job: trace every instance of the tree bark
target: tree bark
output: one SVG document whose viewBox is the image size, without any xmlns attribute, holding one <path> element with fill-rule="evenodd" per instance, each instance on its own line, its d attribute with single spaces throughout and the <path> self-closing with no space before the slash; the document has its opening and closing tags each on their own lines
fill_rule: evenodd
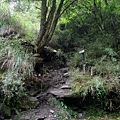
<svg viewBox="0 0 120 120">
<path fill-rule="evenodd" d="M 51 40 L 53 34 L 56 27 L 56 25 L 58 21 L 59 16 L 63 5 L 64 0 L 61 0 L 59 5 L 56 11 L 56 0 L 52 0 L 52 8 L 51 6 L 50 10 L 48 14 L 47 0 L 42 0 L 41 16 L 41 21 L 40 30 L 38 38 L 38 49 L 40 49 L 47 43 Z"/>
<path fill-rule="evenodd" d="M 108 5 L 108 1 L 106 0 L 104 0 L 105 4 Z"/>
<path fill-rule="evenodd" d="M 51 7 L 47 5 L 48 1 L 49 0 L 42 0 L 41 7 L 41 20 L 40 29 L 39 33 L 38 40 L 37 44 L 39 52 L 50 40 L 51 40 L 55 30 L 59 17 L 63 14 L 65 10 L 69 8 L 71 4 L 72 5 L 75 1 L 78 1 L 76 0 L 72 0 L 70 4 L 68 4 L 68 5 L 62 12 L 62 8 L 64 4 L 64 1 L 66 0 L 60 0 L 58 7 L 57 8 L 57 4 L 56 0 L 52 0 Z"/>
<path fill-rule="evenodd" d="M 46 18 L 48 9 L 46 5 L 47 4 L 47 0 L 42 0 L 41 13 L 41 18 L 40 25 L 40 29 L 38 39 L 39 39 L 38 43 L 39 45 L 41 41 L 43 36 L 44 36 L 46 29 L 47 25 L 46 27 Z"/>
<path fill-rule="evenodd" d="M 49 34 L 48 41 L 47 41 L 48 43 L 51 39 L 55 30 L 59 17 L 63 4 L 64 0 L 61 0 L 55 15 L 51 28 Z"/>
<path fill-rule="evenodd" d="M 97 0 L 94 0 L 94 9 L 93 14 L 94 12 L 96 22 L 98 25 L 100 29 L 100 30 L 104 30 L 104 23 L 102 15 L 101 9 L 101 5 L 99 5 L 100 8 L 98 8 L 97 4 Z M 99 19 L 98 20 L 98 18 L 99 18 Z"/>
</svg>

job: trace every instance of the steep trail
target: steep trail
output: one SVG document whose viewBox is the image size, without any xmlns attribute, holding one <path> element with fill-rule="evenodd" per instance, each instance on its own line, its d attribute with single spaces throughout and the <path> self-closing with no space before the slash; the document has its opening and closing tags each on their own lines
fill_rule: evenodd
<svg viewBox="0 0 120 120">
<path fill-rule="evenodd" d="M 39 105 L 34 109 L 29 110 L 24 112 L 22 116 L 20 116 L 19 120 L 59 120 L 61 119 L 57 116 L 58 112 L 62 111 L 60 113 L 67 117 L 68 116 L 63 114 L 65 113 L 56 105 L 57 106 L 52 106 L 52 102 L 54 104 L 58 98 L 61 99 L 61 98 L 70 96 L 72 93 L 71 87 L 72 81 L 70 78 L 69 73 L 69 69 L 67 68 L 60 68 L 62 69 L 55 70 L 51 70 L 49 74 L 46 74 L 44 75 L 40 78 L 38 79 L 42 79 L 42 82 L 47 85 L 49 84 L 50 86 L 45 92 L 43 91 L 34 95 L 34 97 L 38 99 L 39 103 Z"/>
</svg>

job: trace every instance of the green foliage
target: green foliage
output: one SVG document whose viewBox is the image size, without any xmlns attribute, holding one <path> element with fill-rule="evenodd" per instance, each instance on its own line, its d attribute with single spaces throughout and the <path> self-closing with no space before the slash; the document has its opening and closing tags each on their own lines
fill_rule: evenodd
<svg viewBox="0 0 120 120">
<path fill-rule="evenodd" d="M 1 31 L 5 32 L 4 31 L 4 28 L 7 27 L 13 28 L 16 34 L 17 32 L 18 36 L 18 37 L 22 37 L 23 39 L 28 41 L 33 42 L 36 40 L 38 34 L 39 26 L 39 19 L 37 18 L 38 12 L 39 11 L 34 8 L 34 4 L 32 4 L 30 5 L 31 9 L 30 9 L 28 13 L 28 11 L 20 12 L 16 11 L 16 9 L 15 7 L 13 12 L 13 9 L 11 9 L 12 4 L 2 3 L 1 1 L 0 7 L 1 5 L 0 10 L 0 21 Z"/>
<path fill-rule="evenodd" d="M 56 44 L 53 46 L 56 46 L 66 52 L 76 51 L 76 50 L 85 48 L 88 50 L 87 51 L 91 52 L 90 57 L 97 59 L 94 57 L 101 57 L 102 54 L 104 54 L 104 48 L 112 48 L 115 52 L 119 52 L 118 48 L 120 48 L 119 43 L 119 38 L 120 29 L 119 31 L 120 25 L 119 27 L 120 17 L 119 12 L 118 12 L 120 8 L 119 3 L 119 1 L 115 0 L 110 2 L 109 0 L 107 5 L 105 2 L 103 2 L 95 0 L 96 4 L 97 5 L 94 5 L 94 1 L 90 0 L 90 1 L 85 0 L 83 1 L 78 1 L 78 4 L 71 7 L 69 11 L 67 11 L 61 19 L 59 23 L 60 24 L 65 24 L 65 30 L 61 31 L 58 27 L 53 38 L 53 44 Z"/>
<path fill-rule="evenodd" d="M 76 118 L 77 117 L 77 113 L 67 106 L 62 102 L 60 102 L 59 105 L 62 110 L 63 110 L 64 114 L 60 111 L 60 112 L 57 113 L 58 117 L 62 120 L 66 120 Z"/>
<path fill-rule="evenodd" d="M 95 59 L 101 57 L 104 53 L 105 55 L 105 48 L 108 47 L 106 48 L 112 47 L 111 41 L 114 39 L 112 35 L 113 34 L 103 33 L 100 33 L 96 34 L 93 35 L 93 33 L 91 37 L 90 38 L 90 42 L 86 47 L 87 51 L 86 49 L 87 53 L 87 56 L 93 59 Z"/>
<path fill-rule="evenodd" d="M 33 62 L 34 64 L 34 59 L 28 49 L 27 49 L 20 45 L 20 41 L 16 40 L 0 39 L 0 46 L 1 46 L 0 50 L 2 51 L 0 54 L 0 63 L 2 63 L 0 67 L 3 69 L 1 80 L 1 85 L 0 90 L 1 90 L 0 94 L 2 95 L 2 99 L 1 97 L 0 102 L 2 104 L 0 107 L 5 114 L 6 116 L 10 116 L 14 114 L 14 113 L 17 114 L 22 111 L 20 110 L 22 109 L 26 109 L 33 108 L 34 104 L 30 102 L 28 98 L 27 99 L 26 88 L 25 90 L 26 83 L 28 83 L 29 78 L 31 78 L 33 74 L 34 69 Z"/>
<path fill-rule="evenodd" d="M 9 9 L 9 7 L 6 3 L 5 5 L 1 3 L 0 6 L 0 18 L 1 28 L 0 26 L 1 30 L 5 27 L 9 27 L 8 26 L 13 28 L 14 30 L 20 34 L 21 34 L 22 28 L 22 27 L 20 23 L 19 21 L 18 23 L 18 20 L 15 16 L 14 18 Z M 22 34 L 24 32 L 23 30 Z"/>
<path fill-rule="evenodd" d="M 73 71 L 71 73 L 71 77 L 73 80 L 74 81 L 72 87 L 74 92 L 73 96 L 76 97 L 81 97 L 85 100 L 86 100 L 88 96 L 93 96 L 91 97 L 96 98 L 92 100 L 98 100 L 102 107 L 107 107 L 105 108 L 111 110 L 109 111 L 114 111 L 118 109 L 119 101 L 120 97 L 119 99 L 120 94 L 119 93 L 120 89 L 119 85 L 120 87 L 119 77 L 118 79 L 120 69 L 119 62 L 115 63 L 111 61 L 102 61 L 101 64 L 98 61 L 94 68 L 94 69 L 92 70 L 96 72 L 92 75 L 96 75 L 94 76 L 90 76 L 90 73 L 83 74 L 83 73 L 78 70 L 80 69 L 73 69 Z"/>
<path fill-rule="evenodd" d="M 0 39 L 1 50 L 0 57 L 0 61 L 2 64 L 1 68 L 7 69 L 4 73 L 4 77 L 2 79 L 2 91 L 3 91 L 5 96 L 12 97 L 16 94 L 21 93 L 21 90 L 23 90 L 23 87 L 25 79 L 29 76 L 31 76 L 34 69 L 33 68 L 33 64 L 34 58 L 31 57 L 30 53 L 27 52 L 27 49 L 23 48 L 24 47 L 20 45 L 20 42 L 14 40 L 14 42 L 6 39 Z"/>
<path fill-rule="evenodd" d="M 72 58 L 71 56 L 71 59 L 68 64 L 71 68 L 81 67 L 82 65 L 82 55 L 77 52 L 75 54 L 74 53 Z"/>
<path fill-rule="evenodd" d="M 8 116 L 9 116 L 20 111 L 20 109 L 23 103 L 23 97 L 23 95 L 25 99 L 27 95 L 26 94 L 25 85 L 28 79 L 32 76 L 34 69 L 33 62 L 34 64 L 34 58 L 31 56 L 32 54 L 28 52 L 30 51 L 22 46 L 21 47 L 20 41 L 13 39 L 15 40 L 9 40 L 6 38 L 0 38 L 0 64 L 1 62 L 0 66 L 3 71 L 2 76 L 0 79 L 1 80 L 0 85 L 1 83 L 0 91 L 1 89 L 0 93 L 3 97 L 0 99 L 0 103 L 2 103 L 2 106 L 1 104 L 0 109 L 3 109 L 3 112 Z M 25 102 L 26 100 L 26 99 L 24 100 Z M 7 108 L 8 112 L 6 110 Z"/>
<path fill-rule="evenodd" d="M 78 81 L 79 79 L 82 75 L 81 76 L 80 72 L 78 68 L 77 69 L 73 69 L 71 72 L 71 77 L 73 81 Z"/>
<path fill-rule="evenodd" d="M 11 20 L 9 19 L 11 19 L 10 12 L 7 8 L 9 6 L 4 7 L 6 6 L 2 6 L 4 5 L 0 2 L 0 20 L 1 26 L 8 24 L 11 24 Z"/>
<path fill-rule="evenodd" d="M 108 80 L 109 78 L 113 79 L 118 76 L 119 76 L 120 72 L 119 73 L 120 70 L 119 59 L 117 59 L 118 54 L 111 48 L 105 48 L 104 51 L 104 55 L 100 56 L 102 57 L 96 61 L 94 69 L 95 67 L 95 70 L 94 70 L 98 76 L 99 75 L 100 75 L 104 77 L 107 77 Z"/>
<path fill-rule="evenodd" d="M 76 49 L 79 44 L 77 43 L 80 43 L 76 40 L 77 41 L 72 40 L 74 39 L 74 35 L 71 35 L 70 29 L 69 31 L 68 29 L 63 31 L 58 28 L 55 33 L 51 42 L 50 43 L 51 46 L 57 49 L 60 49 L 64 52 L 70 52 L 70 50 L 73 51 Z M 76 39 L 79 39 L 77 37 L 76 35 Z"/>
<path fill-rule="evenodd" d="M 5 76 L 5 77 L 2 81 L 3 85 L 2 86 L 2 91 L 3 91 L 5 96 L 9 97 L 13 97 L 15 93 L 16 94 L 21 94 L 21 93 L 24 89 L 23 84 L 24 86 L 23 80 L 25 80 L 21 77 L 18 77 L 17 73 L 15 73 L 15 71 L 10 72 L 12 71 L 7 71 L 7 74 L 3 76 Z"/>
<path fill-rule="evenodd" d="M 105 111 L 104 110 L 99 108 L 95 106 L 94 106 L 90 105 L 92 106 L 87 107 L 86 114 L 85 113 L 85 118 L 91 120 L 99 120 L 103 119 L 108 120 L 119 120 L 120 119 L 119 115 L 120 117 L 120 113 L 119 112 L 113 113 L 109 113 Z"/>
<path fill-rule="evenodd" d="M 87 87 L 84 86 L 82 89 L 82 94 L 83 96 L 87 96 L 88 93 L 89 95 L 89 93 L 93 95 L 93 96 L 96 95 L 99 99 L 99 97 L 103 97 L 105 94 L 106 93 L 104 89 L 104 80 L 101 78 L 97 76 L 95 77 L 90 81 L 90 79 L 88 83 L 87 81 L 86 85 Z"/>
<path fill-rule="evenodd" d="M 100 77 L 97 76 L 92 78 L 92 77 L 86 75 L 82 75 L 78 70 L 75 72 L 73 72 L 72 77 L 72 78 L 75 82 L 73 83 L 72 87 L 75 93 L 75 97 L 78 93 L 78 97 L 80 94 L 80 96 L 85 97 L 90 94 L 94 96 L 94 95 L 98 97 L 99 99 L 99 97 L 103 97 L 104 96 L 106 92 L 104 86 L 104 84 L 105 80 Z"/>
<path fill-rule="evenodd" d="M 86 111 L 87 111 L 86 114 L 86 118 L 89 118 L 90 120 L 94 120 L 102 118 L 105 118 L 107 113 L 103 110 L 99 108 L 96 108 L 95 106 L 92 106 L 88 107 Z M 107 119 L 107 118 L 106 117 L 106 119 Z"/>
<path fill-rule="evenodd" d="M 64 15 L 60 21 L 57 29 L 56 30 L 50 45 L 59 50 L 60 55 L 63 51 L 67 53 L 72 54 L 69 64 L 73 71 L 71 73 L 74 83 L 72 87 L 75 92 L 75 95 L 85 98 L 88 96 L 96 97 L 100 102 L 106 106 L 111 110 L 117 109 L 117 104 L 119 104 L 120 79 L 118 77 L 120 74 L 120 64 L 119 60 L 120 50 L 119 51 L 120 46 L 119 42 L 120 36 L 120 15 L 119 13 L 120 9 L 120 5 L 118 0 L 108 1 L 108 3 L 102 2 L 99 0 L 85 0 L 83 1 L 78 1 L 77 4 L 79 5 L 73 4 L 71 7 Z M 0 39 L 0 63 L 3 65 L 0 67 L 4 68 L 4 73 L 0 74 L 1 83 L 1 93 L 5 96 L 6 100 L 9 104 L 2 102 L 8 105 L 10 105 L 14 97 L 16 97 L 12 106 L 19 103 L 21 99 L 18 99 L 24 94 L 26 78 L 28 78 L 32 75 L 34 58 L 32 58 L 28 50 L 21 46 L 18 39 L 13 41 L 6 39 Z M 7 26 L 12 26 L 17 33 L 25 40 L 29 40 L 30 42 L 34 43 L 37 37 L 39 27 L 39 20 L 37 17 L 39 10 L 36 10 L 34 6 L 37 4 L 30 4 L 26 1 L 19 1 L 13 13 L 7 8 L 11 7 L 5 3 L 0 4 L 0 28 L 2 29 Z M 85 48 L 86 67 L 88 64 L 88 72 L 92 66 L 93 67 L 94 77 L 88 74 L 80 73 L 79 69 L 73 69 L 82 65 L 82 61 L 81 56 L 77 51 Z M 60 104 L 66 113 L 68 111 L 67 106 L 60 102 Z M 59 27 L 62 23 L 66 26 L 62 31 Z M 67 6 L 70 1 L 66 1 L 63 10 Z M 47 4 L 51 6 L 51 0 Z M 62 116 L 60 112 L 58 116 Z M 114 94 L 117 96 L 119 97 L 115 97 Z M 100 113 L 104 113 L 103 111 Z M 9 109 L 8 112 L 9 115 Z M 63 119 L 63 117 L 60 118 Z"/>
<path fill-rule="evenodd" d="M 18 13 L 16 12 L 13 17 L 17 19 L 19 22 L 20 20 L 20 24 L 22 27 L 21 31 L 23 34 L 24 35 L 23 38 L 28 41 L 33 42 L 36 40 L 38 33 L 39 29 L 38 25 L 39 26 L 38 18 L 37 20 L 35 16 L 35 19 L 34 16 L 33 16 L 29 13 Z"/>
<path fill-rule="evenodd" d="M 56 113 L 57 117 L 61 120 L 66 120 L 70 119 L 71 120 L 77 118 L 77 112 L 73 111 L 72 108 L 69 107 L 61 101 L 52 99 L 49 99 L 49 101 L 51 104 L 51 106 L 55 106 L 58 107 L 59 111 Z"/>
<path fill-rule="evenodd" d="M 6 116 L 10 116 L 14 114 L 19 114 L 17 113 L 21 111 L 21 109 L 28 109 L 32 105 L 27 97 L 26 90 L 26 85 L 33 74 L 34 68 L 34 58 L 32 52 L 31 52 L 33 48 L 25 47 L 26 46 L 21 46 L 21 40 L 18 38 L 22 38 L 22 41 L 29 41 L 33 43 L 34 45 L 34 41 L 37 37 L 39 22 L 39 21 L 36 17 L 38 11 L 33 7 L 31 7 L 31 11 L 30 12 L 26 11 L 22 13 L 14 10 L 10 8 L 11 6 L 5 2 L 4 3 L 0 2 L 0 33 L 9 32 L 9 28 L 13 28 L 15 35 L 11 37 L 10 36 L 3 38 L 2 36 L 0 39 L 0 86 L 1 84 L 0 91 L 0 95 L 2 96 L 0 100 L 1 105 L 0 108 L 5 114 Z M 26 106 L 28 108 L 26 108 L 22 106 Z"/>
</svg>

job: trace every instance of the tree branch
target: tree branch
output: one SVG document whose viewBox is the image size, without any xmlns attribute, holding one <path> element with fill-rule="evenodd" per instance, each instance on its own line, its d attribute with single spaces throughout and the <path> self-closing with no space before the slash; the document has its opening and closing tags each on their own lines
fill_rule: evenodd
<svg viewBox="0 0 120 120">
<path fill-rule="evenodd" d="M 42 0 L 41 14 L 41 19 L 40 30 L 38 38 L 39 38 L 38 45 L 42 39 L 43 35 L 44 36 L 46 29 L 46 23 L 47 9 L 48 9 L 46 3 L 47 5 L 47 0 Z"/>
<path fill-rule="evenodd" d="M 41 8 L 37 6 L 35 6 L 35 8 L 41 10 Z"/>
<path fill-rule="evenodd" d="M 48 10 L 47 12 L 46 8 L 47 10 L 47 4 L 46 6 L 47 0 L 42 0 L 42 4 L 41 15 L 42 13 L 41 18 L 41 22 L 40 35 L 38 43 L 38 47 L 39 49 L 43 48 L 44 45 L 50 41 L 54 33 L 59 17 L 60 17 L 74 2 L 78 0 L 72 0 L 72 2 L 63 9 L 63 10 L 62 12 L 62 8 L 64 4 L 64 2 L 66 0 L 60 0 L 60 2 L 57 8 L 57 11 L 56 8 L 56 0 L 52 0 L 52 5 L 50 9 L 50 12 L 48 14 L 48 18 L 47 15 Z"/>
<path fill-rule="evenodd" d="M 70 4 L 66 6 L 60 14 L 59 16 L 60 18 L 62 14 L 73 4 L 75 4 L 73 3 L 77 1 L 78 0 L 73 0 Z"/>
<path fill-rule="evenodd" d="M 105 4 L 108 5 L 108 1 L 106 0 L 104 0 Z"/>
<path fill-rule="evenodd" d="M 43 38 L 41 40 L 39 43 L 39 46 L 37 47 L 43 47 L 46 42 L 45 42 L 48 38 L 50 32 L 50 28 L 51 28 L 54 17 L 55 12 L 56 8 L 56 0 L 52 0 L 52 7 L 50 9 L 46 22 L 46 27 Z"/>
<path fill-rule="evenodd" d="M 48 33 L 52 24 L 55 12 L 56 8 L 56 0 L 52 0 L 52 6 L 48 16 L 47 21 L 48 24 L 46 33 Z"/>
<path fill-rule="evenodd" d="M 58 8 L 56 12 L 55 17 L 53 21 L 52 26 L 50 30 L 48 41 L 50 41 L 55 30 L 55 28 L 57 24 L 61 10 L 63 6 L 64 0 L 61 0 L 59 4 Z"/>
</svg>

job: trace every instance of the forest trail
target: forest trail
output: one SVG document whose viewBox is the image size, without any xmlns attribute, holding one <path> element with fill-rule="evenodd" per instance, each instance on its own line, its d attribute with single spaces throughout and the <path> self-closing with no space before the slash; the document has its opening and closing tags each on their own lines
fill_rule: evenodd
<svg viewBox="0 0 120 120">
<path fill-rule="evenodd" d="M 62 68 L 58 70 L 54 70 L 49 73 L 50 74 L 43 75 L 45 82 L 44 84 L 50 84 L 50 87 L 45 91 L 47 92 L 41 92 L 39 93 L 35 96 L 34 97 L 38 99 L 39 103 L 39 105 L 34 109 L 29 110 L 23 113 L 23 115 L 18 119 L 21 120 L 60 120 L 59 115 L 57 115 L 61 113 L 66 119 L 69 118 L 60 107 L 56 104 L 56 100 L 58 99 L 62 99 L 63 97 L 67 97 L 71 95 L 72 93 L 71 87 L 72 81 L 70 78 L 69 73 L 69 69 L 67 68 Z"/>
</svg>

